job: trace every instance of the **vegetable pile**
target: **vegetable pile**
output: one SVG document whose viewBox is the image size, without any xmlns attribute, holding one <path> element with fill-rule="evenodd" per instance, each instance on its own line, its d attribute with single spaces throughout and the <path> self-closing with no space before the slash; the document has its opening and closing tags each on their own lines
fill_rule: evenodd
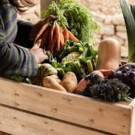
<svg viewBox="0 0 135 135">
<path fill-rule="evenodd" d="M 71 40 L 75 42 L 78 42 L 79 41 L 67 28 L 63 26 L 59 26 L 57 22 L 57 17 L 55 16 L 49 15 L 51 16 L 49 16 L 45 19 L 45 23 L 43 25 L 41 29 L 35 38 L 35 43 L 39 41 L 40 39 L 41 41 L 40 47 L 45 49 L 45 50 L 49 51 L 53 53 L 54 52 L 56 52 L 60 50 L 63 50 L 64 46 L 64 44 L 67 40 Z"/>
<path fill-rule="evenodd" d="M 99 25 L 97 23 L 93 18 L 90 13 L 88 9 L 83 6 L 78 0 L 60 0 L 57 2 L 52 2 L 49 6 L 47 10 L 43 12 L 43 17 L 46 18 L 44 24 L 35 39 L 35 43 L 41 39 L 41 48 L 48 52 L 49 60 L 39 66 L 39 68 L 37 76 L 31 78 L 17 77 L 12 76 L 10 78 L 18 81 L 22 81 L 38 85 L 57 90 L 64 92 L 68 92 L 99 99 L 110 102 L 116 102 L 120 101 L 125 100 L 131 101 L 135 96 L 135 55 L 134 51 L 135 43 L 134 33 L 135 29 L 135 13 L 134 6 L 131 6 L 131 12 L 127 4 L 124 0 L 120 0 L 125 19 L 126 24 L 129 43 L 129 58 L 126 64 L 121 64 L 121 46 L 119 42 L 114 39 L 110 38 L 104 40 L 98 45 L 98 49 L 95 49 L 96 39 L 94 38 L 94 34 L 95 30 L 99 29 Z"/>
<path fill-rule="evenodd" d="M 92 71 L 89 75 L 85 76 L 82 80 L 80 80 L 76 88 L 75 94 L 76 93 L 87 96 L 111 102 L 115 102 L 125 100 L 131 101 L 131 98 L 129 97 L 134 97 L 134 90 L 133 90 L 135 87 L 133 84 L 135 84 L 134 77 L 135 64 L 127 64 L 120 66 L 120 55 L 121 51 L 120 48 L 121 48 L 119 43 L 116 40 L 109 38 L 105 40 L 104 40 L 99 44 L 98 49 L 98 57 L 96 63 L 96 70 Z"/>
<path fill-rule="evenodd" d="M 43 18 L 45 18 L 45 22 L 35 39 L 35 43 L 41 40 L 41 44 L 40 47 L 46 49 L 44 50 L 48 50 L 53 53 L 56 52 L 60 51 L 58 50 L 63 50 L 65 42 L 68 40 L 73 40 L 71 41 L 77 42 L 79 41 L 89 43 L 90 40 L 91 44 L 95 44 L 96 42 L 94 35 L 94 32 L 100 28 L 100 27 L 94 19 L 91 14 L 90 11 L 77 0 L 60 0 L 56 2 L 52 1 L 47 10 L 44 10 L 42 14 Z"/>
<path fill-rule="evenodd" d="M 51 61 L 50 61 L 53 67 L 55 67 L 57 69 L 59 77 L 62 78 L 66 72 L 71 71 L 75 73 L 78 79 L 79 80 L 83 78 L 86 75 L 90 73 L 94 70 L 95 70 L 95 65 L 96 61 L 97 51 L 93 48 L 95 47 L 91 46 L 87 43 L 77 42 L 78 43 L 71 41 L 67 41 L 64 46 L 64 48 L 63 50 L 53 54 L 53 57 Z"/>
</svg>

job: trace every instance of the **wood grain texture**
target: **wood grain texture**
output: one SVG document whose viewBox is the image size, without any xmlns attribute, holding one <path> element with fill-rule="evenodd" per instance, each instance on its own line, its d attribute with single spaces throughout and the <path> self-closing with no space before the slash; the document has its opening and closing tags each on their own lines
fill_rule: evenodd
<svg viewBox="0 0 135 135">
<path fill-rule="evenodd" d="M 14 135 L 70 135 L 105 135 L 105 133 L 97 132 L 99 131 L 94 131 L 79 127 L 62 122 L 55 120 L 49 119 L 44 117 L 40 117 L 36 115 L 31 114 L 24 112 L 1 106 L 0 107 L 0 130 L 10 133 Z"/>
<path fill-rule="evenodd" d="M 116 104 L 108 103 L 96 100 L 82 96 L 77 95 L 68 93 L 67 94 L 50 89 L 45 88 L 31 85 L 22 83 L 18 83 L 14 82 L 1 78 L 0 79 L 0 103 L 6 105 L 22 109 L 39 114 L 62 120 L 80 125 L 112 133 L 122 135 L 129 135 L 130 130 L 131 126 L 131 119 L 132 107 L 125 104 L 118 103 Z"/>
</svg>

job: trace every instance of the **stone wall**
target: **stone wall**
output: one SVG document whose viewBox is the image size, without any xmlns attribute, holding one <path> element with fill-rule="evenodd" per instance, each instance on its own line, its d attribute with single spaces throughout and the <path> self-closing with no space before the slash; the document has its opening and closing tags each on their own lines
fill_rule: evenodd
<svg viewBox="0 0 135 135">
<path fill-rule="evenodd" d="M 93 15 L 95 19 L 101 25 L 101 29 L 97 34 L 96 32 L 96 36 L 99 41 L 104 39 L 108 37 L 111 37 L 116 39 L 121 43 L 122 47 L 122 54 L 123 56 L 127 56 L 127 37 L 125 25 L 124 19 L 122 14 L 121 9 L 119 4 L 119 0 L 81 0 L 81 1 L 85 6 L 89 8 Z M 131 4 L 135 4 L 135 0 L 129 0 L 128 2 Z"/>
<path fill-rule="evenodd" d="M 101 30 L 100 31 L 96 33 L 96 36 L 99 41 L 99 42 L 104 39 L 110 37 L 114 38 L 119 41 L 122 46 L 123 51 L 122 52 L 123 54 L 121 55 L 127 56 L 127 36 L 125 24 L 123 16 L 120 9 L 119 5 L 115 5 L 116 3 L 113 6 L 112 4 L 112 8 L 110 7 L 108 7 L 108 9 L 109 10 L 103 8 L 104 7 L 103 5 L 103 7 L 96 11 L 92 10 L 91 10 L 94 17 L 101 26 Z M 102 8 L 104 9 L 102 11 Z"/>
<path fill-rule="evenodd" d="M 120 9 L 119 0 L 81 0 L 82 4 L 83 4 L 88 8 L 89 8 L 92 14 L 96 21 L 100 24 L 102 29 L 99 32 L 95 33 L 97 38 L 99 41 L 104 39 L 108 37 L 112 37 L 118 40 L 121 44 L 124 50 L 126 50 L 126 51 L 122 51 L 124 52 L 123 55 L 127 55 L 127 40 L 126 30 L 124 21 L 123 16 Z M 35 7 L 31 9 L 24 14 L 23 15 L 19 15 L 18 18 L 35 23 L 40 19 L 40 11 L 43 9 L 47 8 L 48 4 L 53 0 L 41 0 L 41 5 L 40 3 Z M 129 2 L 130 3 L 135 4 L 135 0 L 128 0 Z"/>
</svg>

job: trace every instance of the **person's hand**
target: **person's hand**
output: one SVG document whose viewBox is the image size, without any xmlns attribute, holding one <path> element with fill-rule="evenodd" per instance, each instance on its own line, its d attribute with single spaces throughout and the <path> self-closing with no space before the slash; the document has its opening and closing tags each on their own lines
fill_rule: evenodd
<svg viewBox="0 0 135 135">
<path fill-rule="evenodd" d="M 43 62 L 43 61 L 48 59 L 48 56 L 46 54 L 44 49 L 39 48 L 39 46 L 37 43 L 31 50 L 30 48 L 30 52 L 35 56 L 36 61 L 38 64 Z"/>
</svg>

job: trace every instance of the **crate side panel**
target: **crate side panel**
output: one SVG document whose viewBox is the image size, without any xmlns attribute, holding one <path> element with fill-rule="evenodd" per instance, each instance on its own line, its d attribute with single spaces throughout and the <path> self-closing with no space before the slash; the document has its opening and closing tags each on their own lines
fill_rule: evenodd
<svg viewBox="0 0 135 135">
<path fill-rule="evenodd" d="M 83 128 L 72 125 L 62 122 L 47 118 L 35 115 L 25 112 L 9 108 L 2 106 L 0 106 L 0 130 L 14 135 L 70 135 L 104 135 L 107 133 L 102 133 L 97 131 L 93 131 L 88 129 Z"/>
<path fill-rule="evenodd" d="M 135 107 L 133 107 L 131 120 L 132 120 L 131 125 L 131 135 L 135 135 Z"/>
<path fill-rule="evenodd" d="M 130 104 L 130 105 L 132 108 L 131 122 L 131 128 L 130 135 L 135 135 L 135 98 Z"/>
<path fill-rule="evenodd" d="M 130 117 L 131 113 L 131 108 L 125 105 L 119 106 L 115 104 L 112 104 L 106 103 L 82 96 L 67 93 L 67 94 L 53 90 L 48 89 L 31 85 L 21 83 L 17 83 L 3 79 L 0 79 L 0 83 L 3 85 L 0 85 L 0 103 L 3 104 L 26 110 L 44 115 L 71 122 L 88 127 L 89 127 L 117 134 L 125 135 L 129 134 L 130 123 L 131 121 Z"/>
</svg>

